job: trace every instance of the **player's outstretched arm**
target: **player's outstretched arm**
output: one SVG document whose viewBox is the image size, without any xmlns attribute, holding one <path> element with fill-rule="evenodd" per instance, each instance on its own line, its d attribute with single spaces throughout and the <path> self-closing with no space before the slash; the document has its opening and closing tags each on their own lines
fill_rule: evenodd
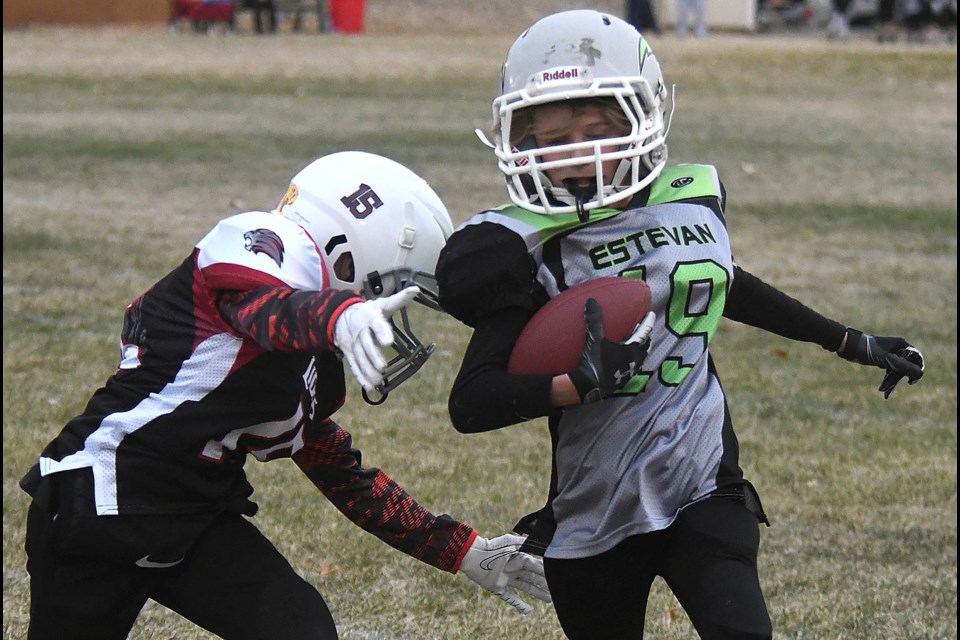
<svg viewBox="0 0 960 640">
<path fill-rule="evenodd" d="M 901 337 L 889 337 L 868 335 L 856 329 L 848 328 L 843 342 L 837 352 L 840 357 L 864 365 L 874 366 L 887 370 L 879 388 L 885 398 L 889 398 L 899 381 L 905 377 L 911 386 L 922 378 L 925 370 L 925 363 L 922 353 Z"/>
<path fill-rule="evenodd" d="M 352 372 L 366 391 L 374 391 L 383 381 L 383 371 L 387 362 L 380 350 L 391 345 L 394 339 L 390 318 L 414 299 L 421 291 L 414 285 L 387 297 L 365 300 L 356 292 L 335 290 L 309 291 L 267 286 L 248 291 L 223 291 L 219 297 L 219 309 L 228 323 L 237 330 L 249 336 L 266 349 L 284 351 L 326 349 L 336 349 L 342 354 Z"/>
</svg>

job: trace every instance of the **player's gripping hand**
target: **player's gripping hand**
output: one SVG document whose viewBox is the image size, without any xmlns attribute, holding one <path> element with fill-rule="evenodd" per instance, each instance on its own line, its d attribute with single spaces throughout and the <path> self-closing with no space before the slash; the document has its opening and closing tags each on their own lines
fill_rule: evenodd
<svg viewBox="0 0 960 640">
<path fill-rule="evenodd" d="M 366 391 L 373 392 L 383 381 L 383 371 L 387 363 L 380 349 L 393 344 L 394 334 L 389 320 L 391 316 L 411 302 L 421 292 L 417 286 L 410 286 L 392 295 L 351 305 L 341 313 L 334 327 L 334 344 L 342 353 L 354 375 Z"/>
<path fill-rule="evenodd" d="M 911 385 L 920 380 L 924 373 L 925 365 L 922 353 L 901 337 L 872 336 L 848 327 L 844 347 L 836 353 L 843 358 L 861 364 L 874 366 L 887 370 L 879 389 L 884 395 L 885 399 L 889 397 L 900 380 L 905 377 Z"/>
<path fill-rule="evenodd" d="M 516 590 L 522 591 L 548 604 L 552 601 L 546 581 L 541 560 L 519 550 L 525 539 L 519 535 L 505 534 L 498 537 L 490 539 L 477 536 L 460 563 L 459 571 L 477 584 L 498 596 L 502 600 L 514 607 L 520 613 L 527 616 L 532 610 L 532 606 L 516 594 Z"/>
<path fill-rule="evenodd" d="M 591 298 L 585 304 L 586 338 L 585 345 L 579 366 L 568 374 L 583 404 L 595 402 L 606 398 L 627 384 L 639 369 L 650 348 L 650 334 L 656 315 L 650 311 L 623 343 L 610 341 L 604 337 L 603 316 L 601 307 L 597 301 Z"/>
</svg>

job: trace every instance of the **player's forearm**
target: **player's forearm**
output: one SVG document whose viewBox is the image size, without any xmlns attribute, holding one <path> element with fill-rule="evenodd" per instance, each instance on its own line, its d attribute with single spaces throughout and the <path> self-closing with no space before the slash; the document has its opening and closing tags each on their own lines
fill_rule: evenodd
<svg viewBox="0 0 960 640">
<path fill-rule="evenodd" d="M 557 409 L 552 402 L 552 376 L 514 376 L 495 369 L 487 369 L 465 379 L 458 377 L 450 396 L 448 407 L 453 425 L 460 433 L 474 433 L 488 431 L 548 415 Z"/>
<path fill-rule="evenodd" d="M 318 350 L 332 350 L 334 346 L 332 331 L 339 314 L 348 306 L 364 300 L 352 292 L 328 289 L 323 291 L 305 291 L 282 287 L 264 287 L 249 291 L 226 291 L 221 294 L 218 302 L 221 313 L 233 328 L 254 340 L 265 349 L 281 351 Z"/>
<path fill-rule="evenodd" d="M 463 434 L 487 431 L 548 415 L 554 411 L 553 393 L 551 376 L 516 376 L 507 373 L 507 365 L 513 346 L 531 314 L 520 309 L 505 309 L 481 319 L 477 324 L 451 391 L 448 406 L 454 427 Z"/>
<path fill-rule="evenodd" d="M 379 469 L 369 487 L 341 487 L 335 492 L 326 494 L 334 505 L 353 522 L 393 548 L 436 568 L 453 573 L 465 551 L 464 547 L 472 537 L 473 528 L 466 524 L 458 521 L 446 514 L 435 515 L 422 506 L 391 478 Z"/>
<path fill-rule="evenodd" d="M 350 520 L 392 547 L 430 565 L 449 572 L 454 571 L 473 532 L 472 528 L 446 515 L 435 515 L 422 506 L 388 475 L 377 468 L 361 466 L 361 452 L 352 446 L 352 435 L 332 421 L 328 420 L 308 426 L 303 431 L 304 444 L 292 457 L 295 463 L 334 506 Z"/>
<path fill-rule="evenodd" d="M 824 316 L 737 266 L 734 281 L 724 311 L 724 317 L 780 335 L 789 339 L 817 344 L 830 351 L 836 351 L 844 339 L 846 326 Z"/>
</svg>

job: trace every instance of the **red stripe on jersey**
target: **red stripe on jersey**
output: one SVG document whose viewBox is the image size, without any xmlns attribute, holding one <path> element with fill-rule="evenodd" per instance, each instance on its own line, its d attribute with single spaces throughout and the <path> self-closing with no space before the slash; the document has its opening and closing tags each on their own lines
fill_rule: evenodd
<svg viewBox="0 0 960 640">
<path fill-rule="evenodd" d="M 212 291 L 226 289 L 230 290 L 247 291 L 265 286 L 278 287 L 290 286 L 283 281 L 262 271 L 237 264 L 229 263 L 216 263 L 201 269 L 201 276 L 207 288 Z"/>
</svg>

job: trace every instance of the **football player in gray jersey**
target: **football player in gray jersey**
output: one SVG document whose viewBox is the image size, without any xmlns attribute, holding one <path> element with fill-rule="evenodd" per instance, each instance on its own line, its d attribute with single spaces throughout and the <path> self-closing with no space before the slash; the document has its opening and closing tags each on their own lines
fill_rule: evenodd
<svg viewBox="0 0 960 640">
<path fill-rule="evenodd" d="M 493 101 L 493 148 L 512 203 L 479 213 L 455 231 L 441 253 L 437 271 L 441 306 L 474 330 L 448 401 L 454 428 L 465 433 L 487 431 L 548 415 L 554 459 L 547 504 L 518 523 L 516 531 L 528 534 L 526 548 L 541 554 L 559 622 L 570 639 L 642 638 L 648 590 L 657 575 L 665 579 L 703 638 L 768 638 L 773 632 L 758 577 L 759 522 L 768 523 L 757 494 L 739 467 L 738 443 L 709 346 L 724 316 L 795 340 L 813 343 L 846 359 L 885 370 L 880 389 L 887 397 L 904 376 L 914 384 L 925 371 L 921 353 L 902 338 L 871 336 L 827 318 L 748 273 L 734 262 L 724 217 L 725 193 L 715 168 L 707 165 L 667 165 L 668 94 L 658 61 L 645 39 L 621 18 L 594 11 L 580 10 L 556 13 L 535 23 L 514 42 L 502 67 L 501 94 Z M 506 371 L 512 349 L 528 320 L 548 299 L 581 282 L 606 276 L 641 278 L 649 285 L 655 319 L 648 345 L 603 341 L 603 349 L 585 349 L 579 367 L 559 375 L 517 376 Z M 633 377 L 621 379 L 614 374 L 639 358 L 643 361 Z M 588 332 L 597 326 L 587 313 Z"/>
</svg>

